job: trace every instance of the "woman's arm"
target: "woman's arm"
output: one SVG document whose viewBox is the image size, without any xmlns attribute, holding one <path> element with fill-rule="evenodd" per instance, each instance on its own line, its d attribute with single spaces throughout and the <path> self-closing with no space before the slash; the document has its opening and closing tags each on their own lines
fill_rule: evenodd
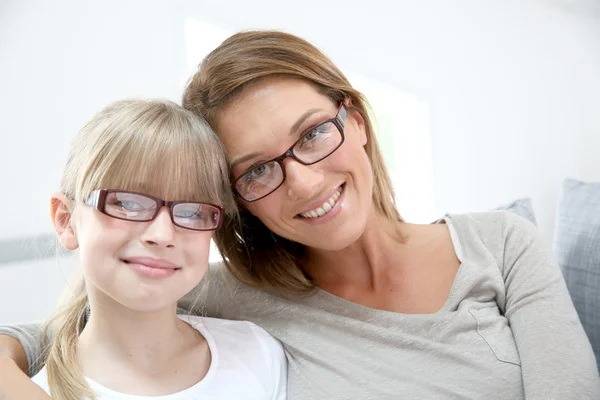
<svg viewBox="0 0 600 400">
<path fill-rule="evenodd" d="M 0 326 L 0 355 L 12 360 L 22 371 L 27 373 L 31 377 L 35 375 L 42 367 L 41 358 L 42 351 L 41 346 L 42 324 L 22 324 L 24 325 L 4 326 Z M 5 373 L 0 372 L 0 376 Z"/>
<path fill-rule="evenodd" d="M 0 355 L 13 361 L 20 370 L 25 373 L 28 368 L 28 364 L 26 355 L 25 351 L 22 346 L 18 340 L 10 336 L 6 335 L 0 335 Z"/>
<path fill-rule="evenodd" d="M 503 251 L 499 256 L 506 289 L 505 314 L 510 323 L 520 356 L 525 394 L 526 399 L 600 399 L 600 380 L 593 351 L 581 324 L 569 294 L 561 272 L 550 250 L 544 245 L 537 228 L 527 220 L 506 213 L 503 234 L 505 239 Z"/>
<path fill-rule="evenodd" d="M 23 366 L 16 364 L 15 360 L 6 355 L 0 355 L 0 400 L 20 400 L 24 399 L 31 400 L 50 400 L 50 397 L 25 374 L 22 372 Z M 4 338 L 0 337 L 0 344 L 6 351 L 12 345 Z M 4 346 L 8 343 L 8 347 Z"/>
<path fill-rule="evenodd" d="M 195 315 L 199 315 L 217 318 L 237 319 L 235 315 L 236 308 L 233 302 L 235 292 L 241 284 L 231 276 L 225 268 L 220 262 L 216 262 L 209 265 L 204 277 L 201 282 L 181 299 L 178 303 L 180 313 L 190 312 Z"/>
</svg>

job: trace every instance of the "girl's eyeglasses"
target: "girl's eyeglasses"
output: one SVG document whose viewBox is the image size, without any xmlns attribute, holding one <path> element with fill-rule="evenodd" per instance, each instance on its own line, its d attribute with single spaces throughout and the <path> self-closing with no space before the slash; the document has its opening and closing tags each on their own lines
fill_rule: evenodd
<svg viewBox="0 0 600 400">
<path fill-rule="evenodd" d="M 149 195 L 121 190 L 104 189 L 92 191 L 86 203 L 104 214 L 117 219 L 138 222 L 150 222 L 156 217 L 163 206 L 167 206 L 174 225 L 182 228 L 199 231 L 209 231 L 217 229 L 221 226 L 224 214 L 223 206 L 199 202 L 179 201 L 167 202 Z"/>
</svg>

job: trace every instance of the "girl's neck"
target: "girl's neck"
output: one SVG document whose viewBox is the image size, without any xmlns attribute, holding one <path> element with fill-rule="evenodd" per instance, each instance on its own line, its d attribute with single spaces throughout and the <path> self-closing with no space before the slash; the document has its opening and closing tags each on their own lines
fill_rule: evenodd
<svg viewBox="0 0 600 400">
<path fill-rule="evenodd" d="M 88 285 L 90 308 L 90 317 L 78 340 L 78 358 L 85 376 L 114 390 L 132 393 L 157 395 L 169 385 L 157 385 L 158 377 L 165 383 L 172 380 L 174 385 L 165 394 L 177 391 L 180 378 L 186 380 L 187 387 L 201 379 L 208 370 L 210 363 L 210 351 L 205 340 L 199 332 L 176 316 L 177 304 L 158 310 L 148 311 L 131 310 Z M 188 377 L 177 375 L 178 365 L 185 365 L 191 356 L 195 357 L 198 369 L 194 372 L 197 376 Z"/>
</svg>

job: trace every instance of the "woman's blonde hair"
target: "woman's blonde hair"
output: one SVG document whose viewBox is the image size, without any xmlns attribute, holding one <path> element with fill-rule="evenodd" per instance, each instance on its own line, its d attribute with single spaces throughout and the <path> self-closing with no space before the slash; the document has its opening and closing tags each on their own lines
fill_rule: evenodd
<svg viewBox="0 0 600 400">
<path fill-rule="evenodd" d="M 96 114 L 80 131 L 72 143 L 60 185 L 60 191 L 73 201 L 72 214 L 96 189 L 119 189 L 147 193 L 166 200 L 179 200 L 202 201 L 223 205 L 230 215 L 235 219 L 236 207 L 228 182 L 227 167 L 223 150 L 219 140 L 206 122 L 192 113 L 169 101 L 157 100 L 126 100 L 113 103 Z M 52 337 L 46 347 L 45 359 L 51 396 L 55 400 L 78 400 L 85 396 L 95 398 L 94 394 L 85 381 L 77 357 L 77 341 L 85 323 L 85 312 L 88 299 L 84 281 L 80 278 L 73 289 L 71 298 L 46 324 L 44 337 Z"/>
<path fill-rule="evenodd" d="M 358 91 L 353 88 L 345 76 L 325 55 L 309 42 L 290 34 L 277 31 L 259 30 L 238 33 L 228 38 L 204 59 L 189 82 L 183 96 L 183 107 L 201 115 L 218 131 L 218 119 L 220 110 L 246 88 L 262 79 L 279 77 L 301 79 L 314 85 L 318 91 L 329 98 L 336 105 L 345 99 L 351 99 L 352 108 L 364 118 L 368 142 L 364 147 L 372 166 L 374 183 L 373 190 L 373 202 L 377 210 L 391 220 L 402 221 L 396 208 L 392 184 L 373 130 L 366 98 Z M 305 249 L 303 245 L 283 238 L 273 233 L 257 218 L 242 208 L 239 220 L 230 220 L 216 235 L 215 241 L 224 258 L 225 264 L 234 276 L 248 285 L 294 292 L 307 292 L 314 288 L 313 282 L 304 272 L 298 262 L 304 255 Z"/>
</svg>

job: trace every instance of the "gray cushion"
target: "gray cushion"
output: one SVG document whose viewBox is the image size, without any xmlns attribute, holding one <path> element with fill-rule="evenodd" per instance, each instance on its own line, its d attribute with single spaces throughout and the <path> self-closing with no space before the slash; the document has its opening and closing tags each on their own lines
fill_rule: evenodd
<svg viewBox="0 0 600 400">
<path fill-rule="evenodd" d="M 504 210 L 512 212 L 530 221 L 535 225 L 537 225 L 535 214 L 533 209 L 532 200 L 529 198 L 519 198 L 510 203 L 501 206 L 496 209 L 499 210 Z"/>
<path fill-rule="evenodd" d="M 564 181 L 559 200 L 555 239 L 555 253 L 564 275 L 571 296 L 585 330 L 595 351 L 597 362 L 600 370 L 600 183 L 586 183 L 572 179 L 568 179 Z"/>
</svg>

